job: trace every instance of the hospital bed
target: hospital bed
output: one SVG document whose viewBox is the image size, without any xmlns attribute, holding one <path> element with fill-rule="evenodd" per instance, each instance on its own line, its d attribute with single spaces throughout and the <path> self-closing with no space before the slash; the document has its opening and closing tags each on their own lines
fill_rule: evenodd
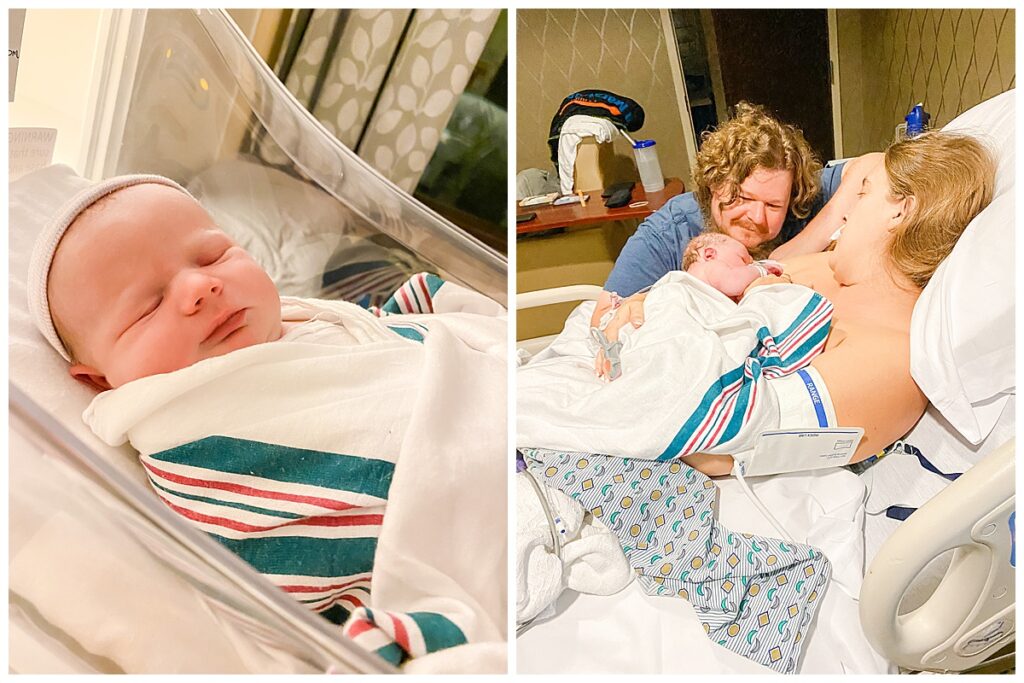
<svg viewBox="0 0 1024 683">
<path fill-rule="evenodd" d="M 1014 369 L 1014 94 L 1012 90 L 974 107 L 946 126 L 981 136 L 998 156 L 997 184 L 993 204 L 974 220 L 915 306 L 912 325 L 912 372 L 931 402 L 923 418 L 888 454 L 858 475 L 845 468 L 751 479 L 753 489 L 795 539 L 821 548 L 832 562 L 833 578 L 806 642 L 800 673 L 889 673 L 919 671 L 968 672 L 996 654 L 1003 670 L 1013 667 L 1014 621 L 1015 384 Z M 564 591 L 555 604 L 554 615 L 532 623 L 517 637 L 517 671 L 524 673 L 763 673 L 767 670 L 708 641 L 691 606 L 684 600 L 646 596 L 634 581 L 618 593 L 607 597 Z M 717 480 L 721 524 L 731 529 L 770 536 L 779 534 L 731 477 Z M 567 302 L 596 300 L 600 286 L 574 285 L 517 295 L 517 309 Z M 520 341 L 519 358 L 523 363 L 551 343 L 553 336 Z M 904 444 L 913 445 L 939 473 L 965 473 L 953 482 L 926 469 Z M 886 513 L 912 501 L 917 511 L 901 522 Z"/>
<path fill-rule="evenodd" d="M 153 495 L 132 449 L 107 447 L 86 428 L 80 416 L 93 395 L 69 377 L 65 366 L 32 326 L 26 303 L 26 268 L 33 241 L 44 220 L 84 182 L 69 167 L 51 165 L 10 183 L 9 301 L 10 328 L 9 669 L 21 673 L 389 673 L 393 667 L 341 637 L 339 629 L 299 605 L 222 546 L 169 511 Z M 284 294 L 377 301 L 399 280 L 421 270 L 433 271 L 504 303 L 507 289 L 507 259 L 408 196 L 333 138 L 285 89 L 223 11 L 133 11 L 131 21 L 138 51 L 130 51 L 122 70 L 102 164 L 102 175 L 150 171 L 170 176 L 192 191 L 222 226 L 263 264 Z"/>
</svg>

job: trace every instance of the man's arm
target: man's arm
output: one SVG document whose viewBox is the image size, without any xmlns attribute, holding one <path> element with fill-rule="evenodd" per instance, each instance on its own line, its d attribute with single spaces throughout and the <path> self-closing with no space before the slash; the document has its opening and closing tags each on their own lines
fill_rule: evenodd
<svg viewBox="0 0 1024 683">
<path fill-rule="evenodd" d="M 839 188 L 825 205 L 803 230 L 790 240 L 775 249 L 769 258 L 780 260 L 799 255 L 824 251 L 836 230 L 841 226 L 844 216 L 849 212 L 856 200 L 864 178 L 876 164 L 881 163 L 884 155 L 880 153 L 869 153 L 851 160 L 844 165 Z"/>
<path fill-rule="evenodd" d="M 643 221 L 621 250 L 603 288 L 606 292 L 614 292 L 625 298 L 653 284 L 666 273 L 679 269 L 683 251 L 694 229 L 699 232 L 700 226 L 691 226 L 694 214 L 699 216 L 699 210 L 690 192 L 673 198 Z M 605 293 L 599 300 L 591 320 L 591 326 L 596 326 L 601 317 L 610 307 L 610 298 Z"/>
</svg>

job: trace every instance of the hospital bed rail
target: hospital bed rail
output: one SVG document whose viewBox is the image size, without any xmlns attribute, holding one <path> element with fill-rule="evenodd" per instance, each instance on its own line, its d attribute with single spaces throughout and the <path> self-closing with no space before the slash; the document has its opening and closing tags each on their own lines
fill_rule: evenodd
<svg viewBox="0 0 1024 683">
<path fill-rule="evenodd" d="M 974 667 L 1015 639 L 1015 516 L 1015 440 L 1011 440 L 973 466 L 906 519 L 886 541 L 868 568 L 860 594 L 860 614 L 865 634 L 874 648 L 899 666 L 916 671 L 961 672 Z M 949 564 L 931 595 L 914 609 L 903 608 L 909 588 L 931 562 L 952 551 Z"/>
<path fill-rule="evenodd" d="M 599 285 L 580 284 L 519 293 L 516 296 L 516 309 L 521 310 L 562 303 L 579 302 L 596 300 L 603 290 Z M 538 352 L 550 344 L 557 335 L 547 335 L 518 342 L 516 347 L 532 355 Z"/>
<path fill-rule="evenodd" d="M 28 466 L 52 480 L 62 481 L 60 495 L 44 502 L 51 520 L 86 509 L 103 520 L 102 539 L 110 543 L 93 551 L 99 553 L 110 552 L 110 547 L 133 548 L 150 556 L 166 575 L 151 577 L 154 586 L 172 574 L 185 582 L 201 606 L 187 626 L 214 641 L 221 640 L 237 646 L 239 657 L 257 671 L 270 661 L 279 672 L 396 673 L 394 667 L 341 636 L 340 629 L 303 607 L 211 537 L 188 524 L 143 487 L 112 467 L 13 383 L 9 383 L 9 409 L 11 440 L 27 439 L 36 449 L 12 448 L 12 457 L 36 457 Z M 64 646 L 52 646 L 54 660 L 79 652 L 78 672 L 107 673 L 122 672 L 108 654 L 89 653 L 75 634 L 66 634 L 29 597 L 19 596 L 16 585 L 25 581 L 11 581 L 11 624 L 18 633 L 36 633 L 36 643 L 64 641 Z M 54 673 L 43 657 L 33 662 L 31 655 L 16 663 L 24 673 Z M 169 616 L 160 610 L 161 602 L 153 597 L 153 625 L 168 617 L 182 618 L 182 609 Z M 134 624 L 138 642 L 146 642 L 147 623 Z M 11 495 L 19 491 L 18 467 L 12 466 Z M 70 564 L 89 560 L 67 551 L 65 560 Z M 109 615 L 93 615 L 98 630 Z M 114 558 L 128 566 L 140 556 Z M 254 646 L 267 661 L 252 661 Z M 111 536 L 130 537 L 128 543 L 115 543 Z M 184 658 L 195 656 L 186 651 L 173 656 Z M 82 609 L 79 605 L 65 605 L 66 610 Z M 47 570 L 39 566 L 40 577 L 47 576 Z M 76 545 L 65 537 L 67 549 Z"/>
</svg>

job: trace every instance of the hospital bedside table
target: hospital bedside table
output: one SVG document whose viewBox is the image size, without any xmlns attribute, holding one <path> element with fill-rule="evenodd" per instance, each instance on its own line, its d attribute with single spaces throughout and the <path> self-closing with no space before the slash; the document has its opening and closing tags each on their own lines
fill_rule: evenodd
<svg viewBox="0 0 1024 683">
<path fill-rule="evenodd" d="M 586 227 L 626 219 L 643 219 L 661 207 L 670 199 L 684 192 L 684 185 L 680 178 L 667 178 L 665 187 L 661 191 L 647 194 L 639 182 L 635 183 L 630 203 L 622 207 L 612 209 L 605 207 L 599 190 L 588 191 L 590 197 L 585 206 L 578 203 L 560 206 L 516 207 L 516 213 L 521 214 L 534 212 L 538 216 L 533 220 L 517 225 L 517 236 L 563 227 Z M 646 205 L 631 207 L 630 205 L 644 202 Z"/>
</svg>

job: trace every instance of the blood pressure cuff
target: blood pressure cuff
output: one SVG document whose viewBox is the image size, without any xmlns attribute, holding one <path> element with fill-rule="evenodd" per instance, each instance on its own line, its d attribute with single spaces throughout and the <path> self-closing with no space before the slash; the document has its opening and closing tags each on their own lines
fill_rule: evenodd
<svg viewBox="0 0 1024 683">
<path fill-rule="evenodd" d="M 662 462 L 523 447 L 522 451 L 527 465 L 543 483 L 566 493 L 613 531 L 646 593 L 689 600 L 710 639 L 723 647 L 783 674 L 797 672 L 803 643 L 830 577 L 830 563 L 821 551 L 809 546 L 755 535 L 734 532 L 720 525 L 717 518 L 717 488 L 709 478 L 680 461 Z"/>
</svg>

